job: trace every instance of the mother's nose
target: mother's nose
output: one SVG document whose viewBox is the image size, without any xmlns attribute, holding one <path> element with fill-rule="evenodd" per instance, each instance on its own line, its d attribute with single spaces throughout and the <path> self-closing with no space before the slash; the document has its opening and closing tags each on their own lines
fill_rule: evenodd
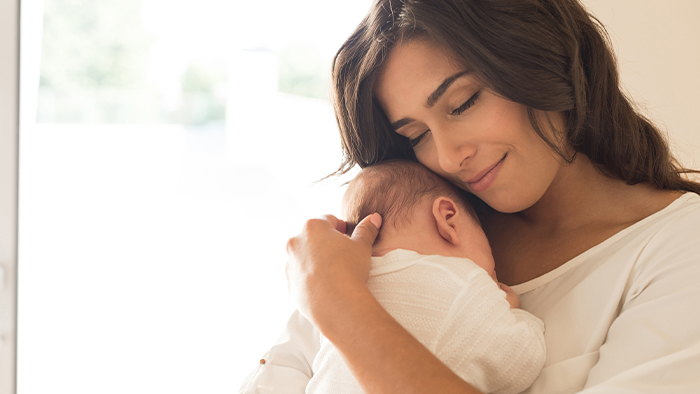
<svg viewBox="0 0 700 394">
<path fill-rule="evenodd" d="M 461 170 L 466 160 L 472 157 L 476 151 L 476 145 L 472 142 L 463 140 L 463 130 L 448 130 L 439 131 L 432 130 L 434 140 L 436 146 L 438 163 L 441 169 L 448 174 L 455 174 Z"/>
</svg>

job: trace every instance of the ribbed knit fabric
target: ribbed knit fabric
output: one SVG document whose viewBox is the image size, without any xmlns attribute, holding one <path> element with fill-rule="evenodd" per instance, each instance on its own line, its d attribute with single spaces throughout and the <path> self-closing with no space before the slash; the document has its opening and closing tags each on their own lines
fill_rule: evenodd
<svg viewBox="0 0 700 394">
<path fill-rule="evenodd" d="M 520 309 L 511 309 L 504 293 L 483 269 L 469 259 L 439 256 L 427 256 L 406 250 L 395 250 L 382 257 L 373 257 L 368 287 L 387 312 L 460 377 L 485 393 L 511 394 L 520 393 L 529 387 L 539 374 L 545 361 L 544 326 L 541 320 Z M 321 349 L 313 363 L 314 374 L 306 389 L 307 394 L 345 394 L 363 392 L 338 352 L 327 339 L 322 338 Z"/>
</svg>

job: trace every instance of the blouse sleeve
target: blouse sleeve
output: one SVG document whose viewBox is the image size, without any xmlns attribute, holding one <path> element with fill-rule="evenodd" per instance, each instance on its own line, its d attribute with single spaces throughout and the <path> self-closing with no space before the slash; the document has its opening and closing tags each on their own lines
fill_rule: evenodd
<svg viewBox="0 0 700 394">
<path fill-rule="evenodd" d="M 640 254 L 627 286 L 625 295 L 619 307 L 621 312 L 610 325 L 604 344 L 600 347 L 599 360 L 590 371 L 583 394 L 606 393 L 700 393 L 700 216 L 694 215 L 663 229 L 657 233 Z"/>
<path fill-rule="evenodd" d="M 320 348 L 320 333 L 300 312 L 295 311 L 290 318 L 278 342 L 265 354 L 255 370 L 253 370 L 243 382 L 237 393 L 242 394 L 303 394 L 309 381 L 313 374 L 313 361 Z"/>
</svg>

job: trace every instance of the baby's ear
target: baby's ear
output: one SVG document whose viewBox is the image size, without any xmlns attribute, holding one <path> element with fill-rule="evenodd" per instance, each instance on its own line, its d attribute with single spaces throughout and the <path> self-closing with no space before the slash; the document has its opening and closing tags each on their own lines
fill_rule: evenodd
<svg viewBox="0 0 700 394">
<path fill-rule="evenodd" d="M 439 234 L 448 242 L 457 247 L 460 243 L 460 239 L 456 228 L 459 215 L 463 214 L 459 209 L 457 204 L 449 197 L 442 196 L 437 198 L 433 201 L 432 212 L 437 225 Z"/>
</svg>

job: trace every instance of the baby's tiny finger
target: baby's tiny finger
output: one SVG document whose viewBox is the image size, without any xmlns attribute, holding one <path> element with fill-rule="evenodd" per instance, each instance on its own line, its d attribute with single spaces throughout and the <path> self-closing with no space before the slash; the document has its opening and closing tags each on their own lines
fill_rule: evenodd
<svg viewBox="0 0 700 394">
<path fill-rule="evenodd" d="M 501 289 L 507 293 L 513 293 L 514 295 L 514 291 L 508 286 L 504 284 L 499 282 L 498 284 Z"/>
</svg>

